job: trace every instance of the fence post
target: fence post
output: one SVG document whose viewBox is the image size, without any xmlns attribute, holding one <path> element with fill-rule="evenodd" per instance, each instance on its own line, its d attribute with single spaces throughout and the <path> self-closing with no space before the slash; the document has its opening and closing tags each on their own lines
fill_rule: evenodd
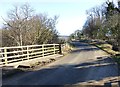
<svg viewBox="0 0 120 87">
<path fill-rule="evenodd" d="M 23 51 L 23 47 L 21 45 L 21 49 L 22 53 L 21 51 L 22 55 L 24 54 Z M 23 62 L 23 58 L 21 58 L 22 60 Z"/>
<path fill-rule="evenodd" d="M 42 54 L 44 58 L 44 43 L 42 46 Z"/>
<path fill-rule="evenodd" d="M 62 54 L 61 44 L 59 44 L 59 54 Z"/>
<path fill-rule="evenodd" d="M 111 82 L 106 82 L 108 83 L 104 83 L 104 87 L 112 87 L 112 86 Z"/>
<path fill-rule="evenodd" d="M 55 48 L 55 44 L 53 45 L 54 47 L 54 54 L 56 53 L 55 49 L 56 50 Z"/>
<path fill-rule="evenodd" d="M 4 52 L 5 60 L 5 64 L 8 64 L 7 57 L 7 50 L 8 49 L 4 48 Z"/>
<path fill-rule="evenodd" d="M 29 61 L 29 47 L 27 45 L 27 58 Z"/>
</svg>

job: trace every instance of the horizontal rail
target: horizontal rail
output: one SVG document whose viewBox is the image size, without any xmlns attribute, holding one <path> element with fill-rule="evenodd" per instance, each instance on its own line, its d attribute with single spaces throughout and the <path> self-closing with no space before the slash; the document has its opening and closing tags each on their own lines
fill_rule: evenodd
<svg viewBox="0 0 120 87">
<path fill-rule="evenodd" d="M 27 51 L 27 50 L 20 50 L 22 51 L 18 51 L 6 52 L 6 54 L 17 53 L 23 52 L 27 52 Z M 35 51 L 42 50 L 44 48 L 40 48 L 38 49 L 34 49 L 28 50 L 29 51 Z M 0 53 L 0 55 L 4 54 L 5 53 Z"/>
<path fill-rule="evenodd" d="M 59 44 L 44 44 L 42 45 L 35 45 L 21 46 L 7 47 L 1 47 L 0 50 L 0 65 L 8 64 L 10 63 L 22 61 L 36 58 L 47 56 L 57 54 L 59 53 Z"/>
<path fill-rule="evenodd" d="M 8 49 L 19 48 L 32 47 L 37 47 L 45 45 L 43 46 L 53 46 L 54 45 L 59 46 L 59 44 L 44 44 L 42 45 L 32 45 L 23 46 L 19 46 L 7 47 L 1 47 L 0 50 L 3 49 Z"/>
</svg>

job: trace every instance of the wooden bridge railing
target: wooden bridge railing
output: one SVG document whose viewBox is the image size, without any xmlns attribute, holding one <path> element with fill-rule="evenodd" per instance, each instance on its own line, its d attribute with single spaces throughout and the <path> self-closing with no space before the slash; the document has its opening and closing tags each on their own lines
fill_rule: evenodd
<svg viewBox="0 0 120 87">
<path fill-rule="evenodd" d="M 23 46 L 9 47 L 4 47 L 0 48 L 0 65 L 4 65 L 16 62 L 27 60 L 38 58 L 47 56 L 57 54 L 60 52 L 59 48 L 59 44 L 45 44 L 41 45 L 33 45 Z"/>
</svg>

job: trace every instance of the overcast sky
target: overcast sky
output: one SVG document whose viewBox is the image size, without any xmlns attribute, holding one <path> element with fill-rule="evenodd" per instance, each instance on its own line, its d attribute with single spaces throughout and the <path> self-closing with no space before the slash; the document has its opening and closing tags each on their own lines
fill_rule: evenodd
<svg viewBox="0 0 120 87">
<path fill-rule="evenodd" d="M 59 16 L 58 20 L 58 24 L 56 25 L 57 31 L 58 31 L 60 35 L 69 35 L 75 31 L 77 29 L 82 29 L 82 27 L 86 20 L 86 10 L 87 10 L 93 7 L 101 5 L 102 3 L 106 1 L 107 0 L 1 0 L 0 3 L 0 28 L 3 22 L 2 17 L 5 18 L 7 18 L 7 12 L 11 9 L 13 9 L 13 6 L 16 5 L 20 5 L 26 3 L 26 2 L 29 3 L 32 8 L 34 8 L 35 12 L 38 13 L 46 13 L 50 16 L 53 17 L 51 16 L 57 15 Z M 113 0 L 115 1 L 117 0 Z"/>
</svg>

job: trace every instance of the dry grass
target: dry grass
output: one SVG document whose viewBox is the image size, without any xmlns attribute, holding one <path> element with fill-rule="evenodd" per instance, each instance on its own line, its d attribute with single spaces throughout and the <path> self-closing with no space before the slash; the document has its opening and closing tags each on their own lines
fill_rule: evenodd
<svg viewBox="0 0 120 87">
<path fill-rule="evenodd" d="M 107 43 L 100 43 L 96 42 L 98 43 L 91 43 L 91 44 L 96 46 L 101 49 L 114 56 L 111 57 L 118 63 L 119 67 L 120 65 L 120 55 L 116 55 L 119 54 L 120 54 L 120 52 L 112 50 L 112 45 L 111 45 Z"/>
<path fill-rule="evenodd" d="M 119 52 L 112 50 L 112 45 L 105 43 L 101 43 L 103 44 L 95 44 L 95 45 L 108 53 L 114 55 L 118 54 Z"/>
<path fill-rule="evenodd" d="M 64 55 L 72 51 L 74 48 L 71 44 L 67 43 L 62 47 L 62 52 Z"/>
</svg>

